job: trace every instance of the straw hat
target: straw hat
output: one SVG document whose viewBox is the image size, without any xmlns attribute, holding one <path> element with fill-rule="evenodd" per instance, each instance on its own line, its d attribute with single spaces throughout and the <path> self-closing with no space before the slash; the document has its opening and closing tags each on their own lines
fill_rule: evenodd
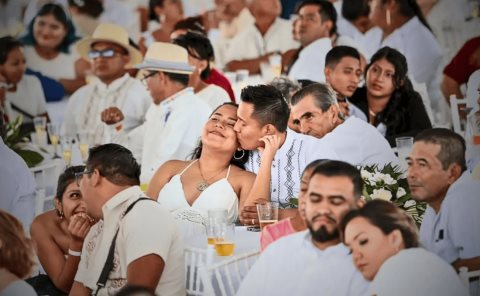
<svg viewBox="0 0 480 296">
<path fill-rule="evenodd" d="M 186 49 L 180 46 L 174 44 L 162 42 L 154 42 L 148 49 L 142 64 L 135 66 L 138 69 L 145 69 L 172 73 L 185 74 L 191 74 L 195 68 L 188 63 L 188 53 Z"/>
<path fill-rule="evenodd" d="M 126 66 L 132 66 L 141 62 L 142 60 L 142 55 L 139 51 L 129 44 L 129 39 L 127 31 L 121 27 L 112 24 L 106 23 L 102 23 L 97 26 L 91 37 L 84 38 L 77 43 L 77 50 L 81 56 L 88 59 L 88 54 L 91 49 L 92 44 L 99 42 L 111 42 L 116 44 L 122 47 L 128 51 L 130 58 L 130 63 Z"/>
</svg>

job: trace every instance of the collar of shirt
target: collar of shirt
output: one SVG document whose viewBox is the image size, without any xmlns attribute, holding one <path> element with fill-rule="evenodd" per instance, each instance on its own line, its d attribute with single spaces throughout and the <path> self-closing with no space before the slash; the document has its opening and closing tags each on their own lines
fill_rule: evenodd
<svg viewBox="0 0 480 296">
<path fill-rule="evenodd" d="M 329 37 L 325 37 L 316 40 L 311 43 L 305 47 L 300 51 L 300 56 L 307 55 L 311 56 L 319 54 L 317 53 L 319 52 L 329 52 L 326 49 L 332 48 L 332 41 Z"/>
<path fill-rule="evenodd" d="M 312 250 L 319 256 L 327 256 L 327 257 L 335 255 L 342 255 L 347 256 L 349 255 L 349 251 L 347 247 L 342 243 L 341 242 L 335 245 L 325 248 L 327 249 L 321 250 L 313 244 L 313 239 L 311 235 L 310 230 L 306 229 L 308 230 L 304 230 L 303 239 L 301 244 L 304 248 Z"/>
<path fill-rule="evenodd" d="M 125 73 L 122 77 L 118 78 L 108 85 L 102 82 L 100 79 L 96 78 L 94 81 L 95 85 L 101 93 L 102 92 L 109 92 L 114 91 L 121 87 L 130 77 L 128 73 Z"/>
<path fill-rule="evenodd" d="M 115 195 L 111 198 L 104 204 L 102 208 L 103 218 L 104 221 L 108 220 L 109 217 L 114 216 L 120 215 L 123 211 L 123 206 L 127 201 L 132 200 L 136 197 L 137 198 L 143 196 L 143 192 L 141 190 L 139 186 L 132 186 L 123 190 Z M 114 222 L 117 223 L 117 221 Z"/>
<path fill-rule="evenodd" d="M 186 94 L 193 94 L 193 89 L 192 87 L 188 87 L 178 92 L 167 98 L 158 105 L 162 107 L 167 107 L 171 104 L 178 98 Z"/>
</svg>

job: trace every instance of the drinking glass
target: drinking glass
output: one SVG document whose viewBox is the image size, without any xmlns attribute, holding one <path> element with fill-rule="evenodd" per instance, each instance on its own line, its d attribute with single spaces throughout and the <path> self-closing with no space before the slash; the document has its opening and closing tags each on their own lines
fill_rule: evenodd
<svg viewBox="0 0 480 296">
<path fill-rule="evenodd" d="M 282 60 L 282 56 L 279 54 L 274 54 L 269 56 L 269 62 L 272 72 L 274 78 L 277 77 L 279 77 L 281 74 Z"/>
<path fill-rule="evenodd" d="M 88 142 L 89 137 L 89 133 L 84 131 L 82 131 L 77 134 L 78 135 L 79 145 L 79 149 L 81 153 L 82 161 L 85 163 L 88 157 L 89 141 Z"/>
<path fill-rule="evenodd" d="M 70 137 L 66 136 L 62 136 L 60 140 L 63 152 L 63 158 L 67 167 L 68 167 L 71 165 L 72 157 L 72 145 L 73 139 Z"/>
<path fill-rule="evenodd" d="M 263 202 L 265 203 L 261 203 L 257 204 L 257 211 L 259 219 L 261 229 L 263 230 L 264 227 L 270 224 L 276 223 L 278 220 L 278 204 L 275 202 Z"/>
<path fill-rule="evenodd" d="M 214 245 L 216 240 L 220 237 L 222 233 L 222 229 L 224 228 L 227 223 L 227 209 L 209 209 L 208 212 L 208 216 L 206 228 L 208 243 L 210 245 Z"/>
<path fill-rule="evenodd" d="M 47 130 L 51 143 L 53 147 L 54 155 L 53 154 L 53 159 L 57 159 L 61 157 L 57 154 L 57 150 L 59 141 L 59 130 L 58 125 L 52 123 L 48 123 L 47 126 Z"/>
<path fill-rule="evenodd" d="M 235 225 L 232 223 L 226 224 L 228 223 L 224 223 L 220 229 L 219 235 L 220 236 L 215 239 L 215 249 L 218 256 L 231 256 L 234 252 L 234 248 L 235 244 L 234 240 L 235 234 Z"/>
<path fill-rule="evenodd" d="M 408 169 L 408 165 L 406 159 L 410 154 L 411 150 L 413 146 L 413 137 L 397 137 L 395 140 L 396 144 L 397 152 L 400 163 L 401 168 L 405 171 Z"/>
<path fill-rule="evenodd" d="M 36 116 L 38 117 L 34 117 L 33 121 L 35 129 L 35 132 L 38 144 L 41 146 L 46 147 L 48 143 L 47 138 L 46 125 L 47 121 L 46 117 L 42 116 Z"/>
</svg>

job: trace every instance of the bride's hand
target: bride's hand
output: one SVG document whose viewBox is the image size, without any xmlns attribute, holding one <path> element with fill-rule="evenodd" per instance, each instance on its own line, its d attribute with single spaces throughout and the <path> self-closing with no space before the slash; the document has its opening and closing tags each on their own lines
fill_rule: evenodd
<svg viewBox="0 0 480 296">
<path fill-rule="evenodd" d="M 276 135 L 267 135 L 259 139 L 261 141 L 265 143 L 265 147 L 259 147 L 258 149 L 260 153 L 262 163 L 265 161 L 272 162 L 274 158 L 276 153 L 280 147 L 281 145 L 281 140 L 280 136 Z"/>
</svg>

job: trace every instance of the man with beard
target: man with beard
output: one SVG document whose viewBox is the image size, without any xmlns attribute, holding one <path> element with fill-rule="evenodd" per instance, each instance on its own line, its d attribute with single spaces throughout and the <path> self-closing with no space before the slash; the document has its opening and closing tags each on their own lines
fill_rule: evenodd
<svg viewBox="0 0 480 296">
<path fill-rule="evenodd" d="M 361 202 L 360 197 L 363 185 L 359 171 L 353 166 L 341 161 L 328 160 L 314 168 L 305 197 L 305 218 L 308 229 L 304 231 L 284 237 L 268 246 L 242 282 L 237 295 L 365 295 L 368 289 L 368 283 L 354 267 L 349 250 L 341 243 L 338 226 L 341 219 L 347 211 L 358 206 Z"/>
</svg>

